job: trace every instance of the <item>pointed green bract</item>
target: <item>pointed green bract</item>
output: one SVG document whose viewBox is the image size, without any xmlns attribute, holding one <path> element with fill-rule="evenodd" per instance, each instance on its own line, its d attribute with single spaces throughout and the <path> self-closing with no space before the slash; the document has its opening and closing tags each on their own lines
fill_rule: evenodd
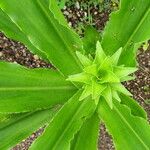
<svg viewBox="0 0 150 150">
<path fill-rule="evenodd" d="M 111 88 L 126 95 L 131 96 L 133 95 L 121 84 L 118 84 L 114 83 L 110 85 L 113 87 Z"/>
<path fill-rule="evenodd" d="M 116 75 L 116 74 L 111 71 L 106 71 L 108 70 L 104 71 L 106 70 L 99 70 L 100 76 L 100 80 L 101 78 L 100 83 L 109 83 L 107 82 L 112 83 L 119 83 L 120 81 L 120 80 Z"/>
<path fill-rule="evenodd" d="M 83 83 L 81 82 L 86 83 L 88 84 L 90 82 L 91 76 L 90 74 L 87 74 L 83 72 L 83 73 L 76 74 L 74 75 L 70 75 L 68 79 L 66 80 L 76 82 L 80 82 Z"/>
<path fill-rule="evenodd" d="M 84 67 L 90 66 L 92 63 L 92 61 L 81 53 L 82 52 L 77 51 L 76 54 L 80 61 Z"/>
<path fill-rule="evenodd" d="M 118 94 L 115 90 L 112 90 L 112 97 L 120 102 L 121 102 L 121 100 Z"/>
<path fill-rule="evenodd" d="M 92 92 L 91 86 L 87 85 L 86 85 L 79 99 L 79 101 L 80 101 L 86 98 L 91 95 L 91 90 Z"/>
<path fill-rule="evenodd" d="M 119 78 L 123 78 L 135 72 L 136 70 L 137 72 L 137 68 L 133 67 L 125 67 L 117 66 L 119 67 L 114 67 L 113 72 L 114 70 L 114 72 Z"/>
<path fill-rule="evenodd" d="M 92 83 L 92 94 L 93 98 L 92 96 L 93 99 L 99 98 L 101 94 L 103 91 L 103 89 L 104 91 L 107 86 L 104 84 L 100 84 L 94 81 Z"/>
<path fill-rule="evenodd" d="M 132 77 L 127 76 L 134 72 L 138 69 L 131 67 L 125 67 L 124 65 L 118 66 L 118 62 L 120 55 L 121 57 L 122 48 L 120 48 L 111 56 L 106 56 L 101 45 L 99 41 L 98 40 L 96 47 L 97 47 L 94 59 L 93 60 L 84 55 L 79 52 L 76 53 L 79 59 L 83 65 L 84 66 L 83 71 L 84 72 L 73 75 L 69 76 L 67 80 L 74 82 L 79 82 L 81 83 L 83 88 L 83 92 L 81 95 L 80 100 L 84 100 L 87 97 L 91 95 L 93 100 L 94 100 L 96 105 L 97 105 L 99 101 L 101 96 L 103 96 L 112 110 L 113 107 L 113 98 L 114 98 L 120 102 L 121 102 L 121 100 L 118 94 L 119 93 L 127 94 L 127 95 L 131 96 L 131 94 L 120 82 L 128 80 Z"/>
<path fill-rule="evenodd" d="M 113 108 L 112 94 L 112 92 L 110 86 L 106 86 L 108 87 L 102 92 L 102 95 L 111 109 Z"/>
<path fill-rule="evenodd" d="M 98 41 L 96 45 L 96 50 L 94 63 L 99 64 L 101 65 L 104 60 L 106 57 L 106 56 L 101 45 L 99 41 Z"/>
<path fill-rule="evenodd" d="M 97 76 L 98 72 L 97 65 L 95 64 L 92 65 L 85 68 L 84 67 L 84 71 L 88 74 L 92 74 L 91 75 Z"/>
<path fill-rule="evenodd" d="M 111 60 L 109 56 L 105 58 L 100 65 L 99 70 L 112 71 L 113 68 Z"/>
<path fill-rule="evenodd" d="M 122 52 L 122 48 L 119 48 L 118 51 L 117 51 L 111 56 L 111 60 L 113 65 L 117 65 L 121 54 Z"/>
</svg>

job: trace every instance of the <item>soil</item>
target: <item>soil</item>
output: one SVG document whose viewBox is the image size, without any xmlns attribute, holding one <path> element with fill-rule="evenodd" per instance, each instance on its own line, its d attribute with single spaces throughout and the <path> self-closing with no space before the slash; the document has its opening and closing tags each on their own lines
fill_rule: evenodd
<svg viewBox="0 0 150 150">
<path fill-rule="evenodd" d="M 79 0 L 79 4 L 75 3 L 76 4 L 66 3 L 66 5 L 62 11 L 67 19 L 70 26 L 71 26 L 81 35 L 83 35 L 84 31 L 84 26 L 87 24 L 91 24 L 96 27 L 98 31 L 104 30 L 103 29 L 109 17 L 110 12 L 116 8 L 118 4 L 117 3 L 113 4 L 108 3 L 109 5 L 110 6 L 102 9 L 99 5 L 96 5 L 90 4 L 90 10 L 85 5 L 84 8 L 80 6 L 82 4 Z M 139 64 L 139 70 L 135 73 L 136 79 L 132 81 L 124 83 L 124 84 L 130 91 L 133 95 L 133 96 L 140 104 L 146 111 L 150 121 L 150 105 L 149 105 L 144 101 L 150 99 L 150 45 L 146 51 L 144 51 L 141 46 L 138 52 L 137 56 L 137 60 Z M 3 33 L 0 33 L 0 60 L 18 63 L 27 67 L 32 68 L 42 67 L 47 68 L 52 68 L 52 65 L 47 63 L 40 59 L 37 55 L 33 55 L 24 45 L 19 42 L 14 41 L 7 38 L 5 36 Z M 107 132 L 104 125 L 101 125 L 100 129 L 101 135 L 100 135 L 98 147 L 102 150 L 113 150 L 114 148 L 111 137 Z M 12 149 L 13 150 L 28 150 L 28 148 L 37 137 L 42 133 L 44 129 L 40 127 L 40 129 L 25 140 Z M 89 11 L 90 11 L 90 16 L 92 16 L 92 20 L 90 22 L 86 17 L 87 15 Z M 111 6 L 113 5 L 114 7 Z"/>
</svg>

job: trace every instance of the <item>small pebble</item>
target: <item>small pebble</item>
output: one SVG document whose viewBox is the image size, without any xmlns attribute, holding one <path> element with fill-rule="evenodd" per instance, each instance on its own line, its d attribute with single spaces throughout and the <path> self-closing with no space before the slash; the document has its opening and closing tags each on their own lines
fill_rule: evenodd
<svg viewBox="0 0 150 150">
<path fill-rule="evenodd" d="M 2 51 L 1 53 L 0 51 L 0 57 L 4 56 L 3 55 Z"/>
<path fill-rule="evenodd" d="M 80 5 L 78 1 L 77 0 L 76 4 L 75 4 L 77 9 L 80 9 Z"/>
<path fill-rule="evenodd" d="M 33 56 L 35 60 L 38 60 L 39 58 L 39 56 L 37 55 L 35 55 Z"/>
</svg>

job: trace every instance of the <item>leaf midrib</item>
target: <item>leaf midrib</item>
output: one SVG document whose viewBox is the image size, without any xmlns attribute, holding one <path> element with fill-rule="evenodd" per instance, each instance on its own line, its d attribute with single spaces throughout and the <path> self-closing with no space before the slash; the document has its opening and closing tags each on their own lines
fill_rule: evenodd
<svg viewBox="0 0 150 150">
<path fill-rule="evenodd" d="M 66 126 L 65 131 L 64 129 L 61 135 L 53 145 L 52 148 L 53 146 L 53 150 L 57 147 L 57 144 L 61 141 L 65 134 L 65 133 L 68 129 L 73 121 L 75 117 L 78 113 L 81 108 L 82 108 L 84 104 L 83 102 L 80 106 L 80 107 L 77 108 L 75 113 L 70 120 L 67 127 Z M 80 117 L 80 119 L 81 119 L 81 118 Z M 75 134 L 75 133 L 74 132 L 74 134 Z"/>
<path fill-rule="evenodd" d="M 47 90 L 45 91 L 50 90 L 67 90 L 65 89 L 71 90 L 76 89 L 72 86 L 55 86 L 51 87 L 45 86 L 46 87 L 36 86 L 26 86 L 22 87 L 0 87 L 0 92 L 3 91 L 39 91 L 43 90 L 41 91 Z"/>
<path fill-rule="evenodd" d="M 146 149 L 147 150 L 149 150 L 149 148 L 144 142 L 138 135 L 136 132 L 131 126 L 125 118 L 120 112 L 114 104 L 114 108 L 123 121 L 124 123 L 125 121 L 125 123 L 129 128 L 135 135 L 140 142 Z"/>
<path fill-rule="evenodd" d="M 73 53 L 73 51 L 70 51 L 70 49 L 67 44 L 67 43 L 59 32 L 57 28 L 53 23 L 49 17 L 48 13 L 47 13 L 42 5 L 39 1 L 39 0 L 37 2 L 40 7 L 44 13 L 47 17 L 48 19 L 51 23 L 57 34 L 60 38 L 60 40 L 61 38 L 65 46 L 68 50 L 68 51 L 72 57 L 73 57 L 80 68 L 81 70 L 82 68 L 82 67 L 77 58 Z M 64 28 L 68 28 L 66 27 L 64 26 Z M 54 18 L 56 21 L 55 17 Z M 59 23 L 59 22 L 58 21 L 58 23 Z"/>
<path fill-rule="evenodd" d="M 141 17 L 143 18 L 141 18 L 139 23 L 137 27 L 135 28 L 130 36 L 127 41 L 123 48 L 123 50 L 127 50 L 126 49 L 134 36 L 140 27 L 142 23 L 143 23 L 145 19 L 148 15 L 150 10 L 150 7 L 148 7 L 148 8 L 144 14 L 145 15 Z"/>
</svg>

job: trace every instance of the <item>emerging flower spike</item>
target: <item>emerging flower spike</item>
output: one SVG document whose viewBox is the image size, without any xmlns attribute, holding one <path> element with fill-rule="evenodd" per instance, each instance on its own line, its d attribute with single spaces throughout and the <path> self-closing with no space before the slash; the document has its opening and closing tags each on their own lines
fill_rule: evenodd
<svg viewBox="0 0 150 150">
<path fill-rule="evenodd" d="M 91 57 L 89 58 L 85 56 L 78 51 L 76 53 L 77 56 L 81 62 L 83 66 L 83 72 L 78 74 L 72 75 L 71 74 L 67 80 L 74 82 L 78 82 L 82 83 L 82 85 L 83 91 L 79 99 L 80 101 L 91 95 L 93 100 L 95 100 L 96 105 L 97 105 L 101 96 L 103 96 L 110 107 L 112 110 L 113 106 L 113 99 L 117 99 L 120 103 L 121 99 L 119 97 L 119 93 L 122 93 L 131 96 L 131 94 L 121 83 L 121 82 L 133 79 L 133 77 L 129 76 L 128 75 L 136 71 L 138 69 L 136 68 L 130 67 L 126 67 L 122 65 L 118 66 L 119 57 L 120 57 L 122 51 L 122 47 L 111 56 L 106 56 L 106 55 L 103 50 L 101 45 L 99 41 L 98 43 L 97 41 L 95 58 L 93 60 Z"/>
</svg>

